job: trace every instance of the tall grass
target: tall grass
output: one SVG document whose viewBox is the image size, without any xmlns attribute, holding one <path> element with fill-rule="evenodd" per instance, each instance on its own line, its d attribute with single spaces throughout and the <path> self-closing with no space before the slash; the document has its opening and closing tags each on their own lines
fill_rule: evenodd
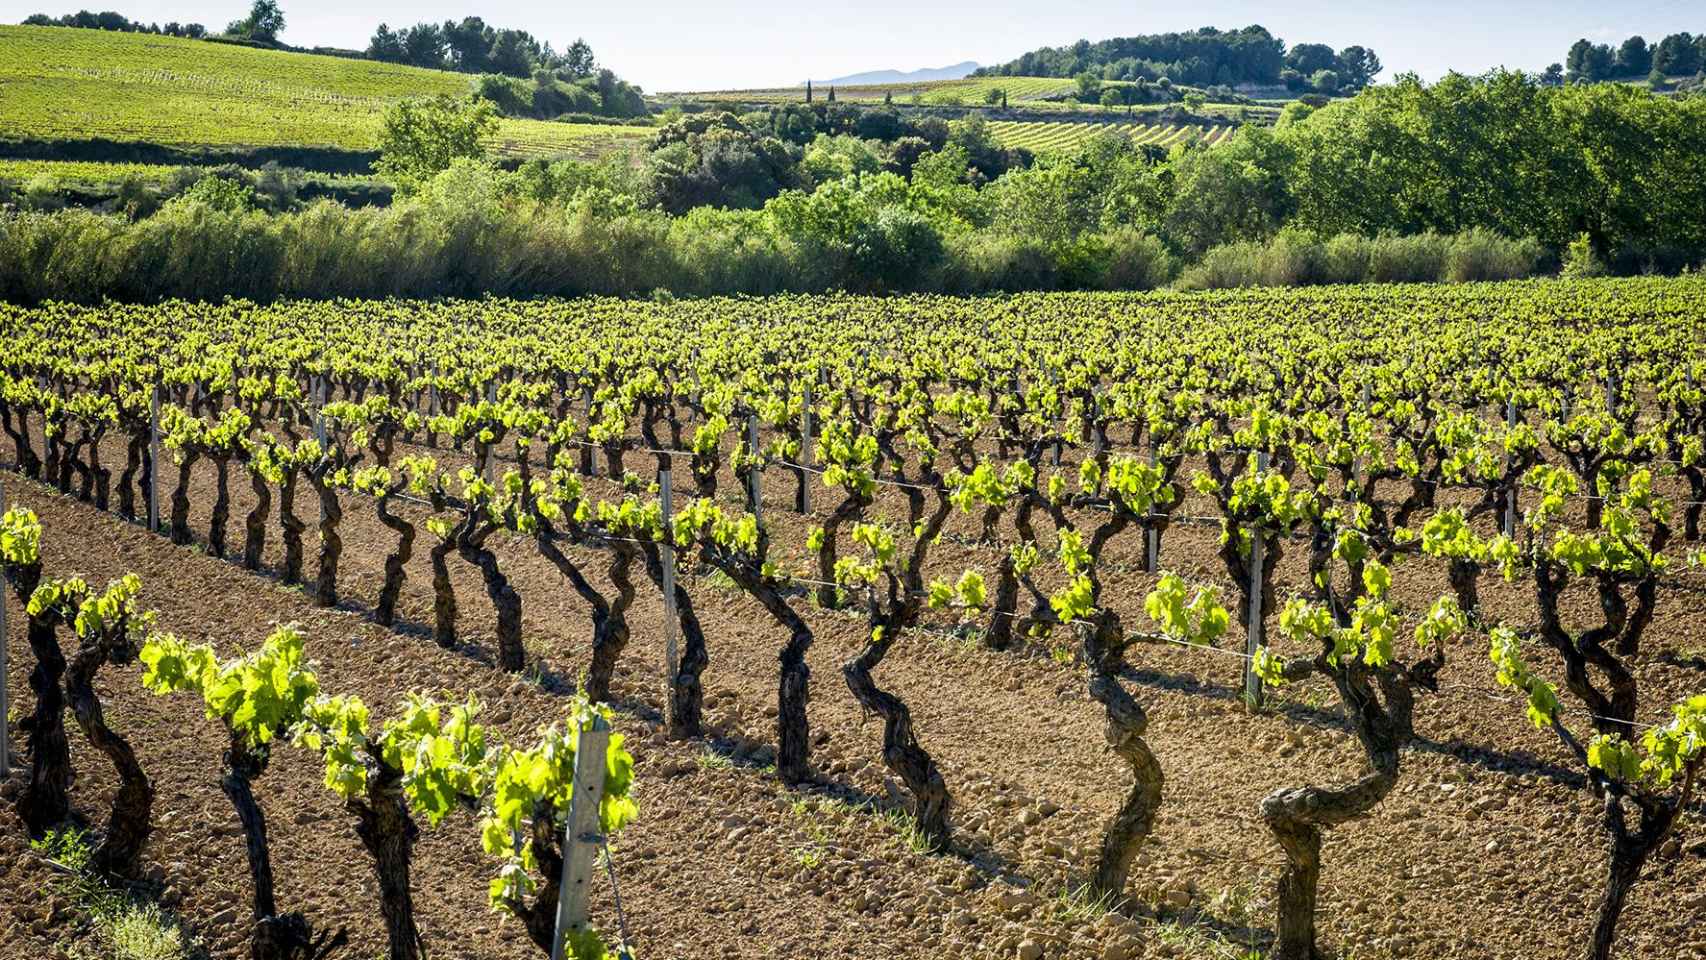
<svg viewBox="0 0 1706 960">
<path fill-rule="evenodd" d="M 981 292 L 1070 289 L 1154 289 L 1175 281 L 1184 289 L 1374 282 L 1452 282 L 1524 278 L 1549 265 L 1540 245 L 1476 230 L 1456 236 L 1316 238 L 1286 231 L 1270 241 L 1217 247 L 1184 271 L 1157 239 L 1131 229 L 1085 235 L 1064 245 L 980 230 L 943 237 L 907 213 L 879 219 L 853 248 L 783 235 L 769 226 L 762 211 L 697 210 L 679 219 L 588 193 L 566 204 L 541 203 L 505 194 L 477 181 L 439 185 L 408 203 L 352 209 L 326 200 L 284 215 L 218 207 L 187 197 L 169 202 L 155 215 L 134 221 L 77 209 L 0 215 L 0 298 L 12 302 L 247 298 L 264 302 L 280 298 L 613 295 L 815 292 L 827 290 Z"/>
<path fill-rule="evenodd" d="M 1201 261 L 1183 271 L 1177 285 L 1188 290 L 1219 289 L 1253 286 L 1293 286 L 1364 283 L 1467 282 L 1517 279 L 1533 276 L 1550 267 L 1546 250 L 1537 240 L 1512 239 L 1478 228 L 1450 236 L 1428 233 L 1403 237 L 1367 237 L 1345 234 L 1323 239 L 1296 231 L 1283 231 L 1266 243 L 1248 242 L 1225 245 L 1208 250 Z"/>
</svg>

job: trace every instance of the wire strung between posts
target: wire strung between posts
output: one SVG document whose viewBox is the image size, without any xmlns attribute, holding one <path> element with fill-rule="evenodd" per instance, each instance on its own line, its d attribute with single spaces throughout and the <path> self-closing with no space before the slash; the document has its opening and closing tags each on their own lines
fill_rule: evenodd
<svg viewBox="0 0 1706 960">
<path fill-rule="evenodd" d="M 629 952 L 632 942 L 626 923 L 622 900 L 613 861 L 613 857 L 608 844 L 608 837 L 601 834 L 600 840 L 608 875 L 612 888 L 613 900 L 623 947 L 619 955 L 625 958 L 632 957 Z"/>
</svg>

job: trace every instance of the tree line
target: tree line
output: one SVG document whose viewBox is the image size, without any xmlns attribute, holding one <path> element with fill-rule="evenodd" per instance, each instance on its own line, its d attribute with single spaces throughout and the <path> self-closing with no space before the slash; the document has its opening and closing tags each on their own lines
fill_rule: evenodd
<svg viewBox="0 0 1706 960">
<path fill-rule="evenodd" d="M 593 76 L 597 68 L 593 52 L 583 39 L 578 39 L 561 53 L 524 30 L 491 27 L 476 15 L 458 21 L 447 20 L 440 24 L 425 22 L 393 31 L 386 23 L 379 24 L 366 50 L 369 59 L 467 73 L 491 73 L 529 79 L 536 70 L 545 69 L 569 81 Z"/>
<path fill-rule="evenodd" d="M 1661 83 L 1670 77 L 1692 77 L 1706 70 L 1706 34 L 1696 36 L 1686 32 L 1679 32 L 1665 37 L 1656 44 L 1650 44 L 1640 35 L 1631 36 L 1616 48 L 1608 44 L 1595 44 L 1584 37 L 1571 46 L 1564 64 L 1551 67 L 1548 73 L 1554 77 L 1561 76 L 1571 82 L 1595 82 L 1619 79 L 1651 79 Z"/>
<path fill-rule="evenodd" d="M 56 18 L 44 13 L 38 13 L 23 19 L 22 24 L 28 26 L 53 26 L 104 30 L 118 32 L 130 32 L 200 39 L 207 35 L 206 27 L 198 23 L 180 23 L 175 21 L 164 24 L 133 21 L 114 11 L 105 11 L 97 13 L 86 10 L 81 10 L 74 14 L 66 14 Z"/>
<path fill-rule="evenodd" d="M 1004 64 L 981 68 L 975 75 L 1076 77 L 1088 74 L 1107 81 L 1163 80 L 1197 85 L 1284 84 L 1297 90 L 1309 86 L 1353 90 L 1366 86 L 1383 69 L 1378 57 L 1367 47 L 1352 46 L 1338 52 L 1323 44 L 1298 44 L 1288 50 L 1285 43 L 1257 24 L 1231 32 L 1207 26 L 1196 31 L 1116 38 L 1095 42 L 1082 39 L 1069 46 L 1039 48 Z"/>
</svg>

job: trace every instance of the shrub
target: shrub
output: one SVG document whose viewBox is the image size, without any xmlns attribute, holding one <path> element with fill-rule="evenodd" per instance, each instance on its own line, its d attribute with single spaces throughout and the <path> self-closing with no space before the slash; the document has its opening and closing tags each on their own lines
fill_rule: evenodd
<svg viewBox="0 0 1706 960">
<path fill-rule="evenodd" d="M 1609 271 L 1595 249 L 1591 237 L 1586 233 L 1581 233 L 1569 244 L 1565 254 L 1563 269 L 1563 277 L 1576 279 L 1597 277 L 1605 274 Z"/>
</svg>

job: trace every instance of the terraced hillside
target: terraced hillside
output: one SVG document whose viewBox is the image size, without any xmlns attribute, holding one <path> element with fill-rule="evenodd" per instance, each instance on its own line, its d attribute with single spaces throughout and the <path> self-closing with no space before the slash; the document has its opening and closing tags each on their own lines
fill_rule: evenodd
<svg viewBox="0 0 1706 960">
<path fill-rule="evenodd" d="M 184 148 L 303 146 L 361 151 L 374 149 L 384 107 L 406 96 L 468 93 L 474 81 L 467 75 L 376 62 L 260 49 L 172 37 L 53 27 L 0 26 L 0 141 L 63 141 L 96 139 Z M 494 144 L 505 153 L 533 156 L 561 153 L 586 156 L 644 135 L 643 128 L 504 119 Z"/>
</svg>

